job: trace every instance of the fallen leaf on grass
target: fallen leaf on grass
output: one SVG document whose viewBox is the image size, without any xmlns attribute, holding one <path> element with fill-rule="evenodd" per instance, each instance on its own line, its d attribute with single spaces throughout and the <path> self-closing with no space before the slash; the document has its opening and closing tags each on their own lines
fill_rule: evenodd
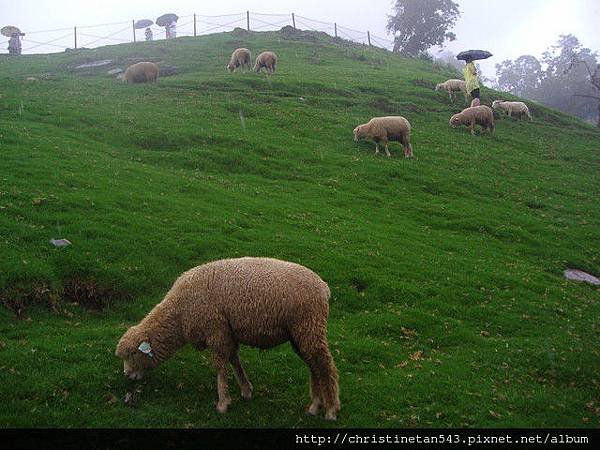
<svg viewBox="0 0 600 450">
<path fill-rule="evenodd" d="M 410 359 L 416 361 L 421 360 L 423 359 L 422 354 L 423 356 L 423 351 L 419 350 L 410 356 Z"/>
<path fill-rule="evenodd" d="M 490 410 L 489 411 L 490 415 L 495 418 L 498 419 L 502 418 L 502 415 L 494 411 Z"/>
</svg>

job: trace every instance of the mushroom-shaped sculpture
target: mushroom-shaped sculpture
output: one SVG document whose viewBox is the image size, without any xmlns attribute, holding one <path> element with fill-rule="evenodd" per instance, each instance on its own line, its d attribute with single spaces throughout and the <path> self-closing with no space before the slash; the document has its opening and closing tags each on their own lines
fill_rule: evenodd
<svg viewBox="0 0 600 450">
<path fill-rule="evenodd" d="M 9 25 L 0 29 L 0 34 L 10 38 L 11 37 L 15 34 L 19 36 L 24 36 L 25 34 L 21 32 L 21 31 L 18 27 L 10 25 Z"/>
<path fill-rule="evenodd" d="M 171 13 L 165 14 L 156 19 L 156 24 L 165 28 L 165 37 L 168 39 L 175 37 L 175 24 L 178 19 L 178 15 Z"/>
<path fill-rule="evenodd" d="M 137 29 L 143 29 L 151 26 L 155 23 L 152 20 L 148 19 L 140 19 L 134 23 L 134 28 Z"/>
</svg>

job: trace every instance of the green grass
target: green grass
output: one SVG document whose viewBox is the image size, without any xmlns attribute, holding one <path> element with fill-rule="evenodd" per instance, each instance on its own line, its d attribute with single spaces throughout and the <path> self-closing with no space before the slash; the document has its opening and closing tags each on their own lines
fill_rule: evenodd
<svg viewBox="0 0 600 450">
<path fill-rule="evenodd" d="M 225 417 L 215 412 L 216 378 L 208 354 L 186 348 L 143 380 L 137 408 L 126 408 L 121 399 L 130 387 L 113 352 L 119 336 L 155 305 L 182 271 L 211 260 L 246 255 L 280 257 L 306 265 L 321 275 L 332 289 L 328 338 L 340 373 L 342 409 L 336 426 L 413 427 L 573 427 L 598 426 L 600 349 L 598 335 L 599 289 L 563 280 L 562 269 L 572 266 L 600 274 L 600 132 L 582 122 L 534 104 L 534 122 L 500 119 L 493 137 L 450 128 L 448 118 L 464 106 L 431 88 L 450 75 L 426 62 L 407 59 L 379 50 L 337 43 L 318 35 L 302 40 L 288 39 L 277 33 L 256 33 L 247 38 L 225 34 L 0 60 L 0 301 L 0 426 L 123 427 L 200 427 L 323 426 L 326 422 L 303 413 L 308 401 L 308 370 L 287 344 L 268 352 L 243 347 L 241 355 L 256 392 L 252 402 L 243 402 L 232 379 L 233 406 Z M 373 142 L 353 143 L 352 129 L 375 115 L 403 114 L 413 125 L 414 160 L 404 160 L 399 143 L 391 144 L 393 158 L 373 154 Z M 178 75 L 162 78 L 157 85 L 125 85 L 107 76 L 105 67 L 76 72 L 74 64 L 109 57 L 122 67 L 139 57 L 177 66 Z M 281 56 L 276 75 L 225 72 L 230 51 L 243 44 L 254 52 L 271 49 Z M 60 250 L 48 245 L 49 238 L 68 238 L 74 245 Z M 483 90 L 484 104 L 496 99 L 494 91 Z"/>
</svg>

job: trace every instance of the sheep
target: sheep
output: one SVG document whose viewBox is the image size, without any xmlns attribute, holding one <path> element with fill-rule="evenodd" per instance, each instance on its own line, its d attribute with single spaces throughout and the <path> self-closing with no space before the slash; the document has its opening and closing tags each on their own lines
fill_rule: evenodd
<svg viewBox="0 0 600 450">
<path fill-rule="evenodd" d="M 128 329 L 118 343 L 115 354 L 123 360 L 125 376 L 131 379 L 141 379 L 145 370 L 155 367 L 166 360 L 188 342 L 199 350 L 210 348 L 217 371 L 218 412 L 225 413 L 231 403 L 227 380 L 229 362 L 232 366 L 244 399 L 251 399 L 252 387 L 239 360 L 239 345 L 243 344 L 265 349 L 290 341 L 293 349 L 309 367 L 311 403 L 307 412 L 317 416 L 320 406 L 324 407 L 326 420 L 335 420 L 340 407 L 338 380 L 338 373 L 327 343 L 327 327 L 329 287 L 319 276 L 309 269 L 294 263 L 268 258 L 243 257 L 216 261 L 195 267 L 182 274 L 175 282 L 162 301 L 138 324 Z"/>
<path fill-rule="evenodd" d="M 277 60 L 277 56 L 274 52 L 266 51 L 261 53 L 257 56 L 255 64 L 254 69 L 257 73 L 264 67 L 268 73 L 274 73 L 276 68 Z"/>
<path fill-rule="evenodd" d="M 477 124 L 481 126 L 483 131 L 485 128 L 491 135 L 494 131 L 495 126 L 493 116 L 493 112 L 491 108 L 481 104 L 480 106 L 468 107 L 461 112 L 452 116 L 449 122 L 452 127 L 455 127 L 459 125 L 467 125 L 472 135 L 476 134 L 473 127 Z"/>
<path fill-rule="evenodd" d="M 438 83 L 435 88 L 435 91 L 442 89 L 447 91 L 449 96 L 449 100 L 453 101 L 453 92 L 463 92 L 465 99 L 466 104 L 468 100 L 466 89 L 466 83 L 464 80 L 456 79 L 450 79 L 442 83 Z"/>
<path fill-rule="evenodd" d="M 528 107 L 525 103 L 517 101 L 510 101 L 496 100 L 492 102 L 492 108 L 496 110 L 502 110 L 506 112 L 510 118 L 514 112 L 515 113 L 518 114 L 521 120 L 523 115 L 526 115 L 531 122 L 533 120 Z"/>
<path fill-rule="evenodd" d="M 353 130 L 354 136 L 354 142 L 358 142 L 361 138 L 372 138 L 375 142 L 375 153 L 379 154 L 379 142 L 384 143 L 386 155 L 390 157 L 391 155 L 388 148 L 388 141 L 397 141 L 402 142 L 405 158 L 414 157 L 410 140 L 411 126 L 406 118 L 399 116 L 388 116 L 386 117 L 380 117 L 372 118 L 368 123 L 359 125 Z"/>
<path fill-rule="evenodd" d="M 245 48 L 238 48 L 233 52 L 231 56 L 230 61 L 226 68 L 231 72 L 233 72 L 239 67 L 247 67 L 249 70 L 251 66 L 251 54 L 249 50 Z"/>
<path fill-rule="evenodd" d="M 159 68 L 155 63 L 151 62 L 139 62 L 128 67 L 124 73 L 123 80 L 128 83 L 142 83 L 147 82 L 152 83 L 156 83 L 158 79 L 159 72 Z"/>
</svg>

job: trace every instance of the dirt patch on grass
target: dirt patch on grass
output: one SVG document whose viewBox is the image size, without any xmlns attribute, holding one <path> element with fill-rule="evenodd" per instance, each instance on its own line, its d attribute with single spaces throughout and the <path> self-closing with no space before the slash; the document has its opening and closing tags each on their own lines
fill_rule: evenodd
<svg viewBox="0 0 600 450">
<path fill-rule="evenodd" d="M 73 278 L 65 280 L 63 287 L 62 300 L 72 303 L 76 303 L 90 310 L 102 310 L 116 299 L 123 296 L 112 287 L 108 287 L 93 277 L 85 279 Z"/>
<path fill-rule="evenodd" d="M 0 304 L 14 313 L 19 318 L 23 318 L 28 307 L 38 305 L 45 306 L 54 311 L 58 311 L 59 294 L 46 283 L 41 282 L 33 282 L 28 285 L 20 286 L 11 286 L 0 292 Z"/>
<path fill-rule="evenodd" d="M 87 278 L 70 278 L 63 281 L 62 287 L 52 286 L 49 282 L 39 281 L 29 282 L 29 283 L 10 286 L 0 292 L 0 305 L 13 312 L 17 318 L 25 318 L 27 309 L 36 306 L 47 307 L 51 312 L 58 312 L 62 310 L 61 305 L 68 303 L 77 304 L 87 309 L 96 311 L 104 309 L 116 300 L 125 300 L 132 298 L 130 294 L 121 291 L 115 287 L 106 284 L 93 277 Z"/>
</svg>

